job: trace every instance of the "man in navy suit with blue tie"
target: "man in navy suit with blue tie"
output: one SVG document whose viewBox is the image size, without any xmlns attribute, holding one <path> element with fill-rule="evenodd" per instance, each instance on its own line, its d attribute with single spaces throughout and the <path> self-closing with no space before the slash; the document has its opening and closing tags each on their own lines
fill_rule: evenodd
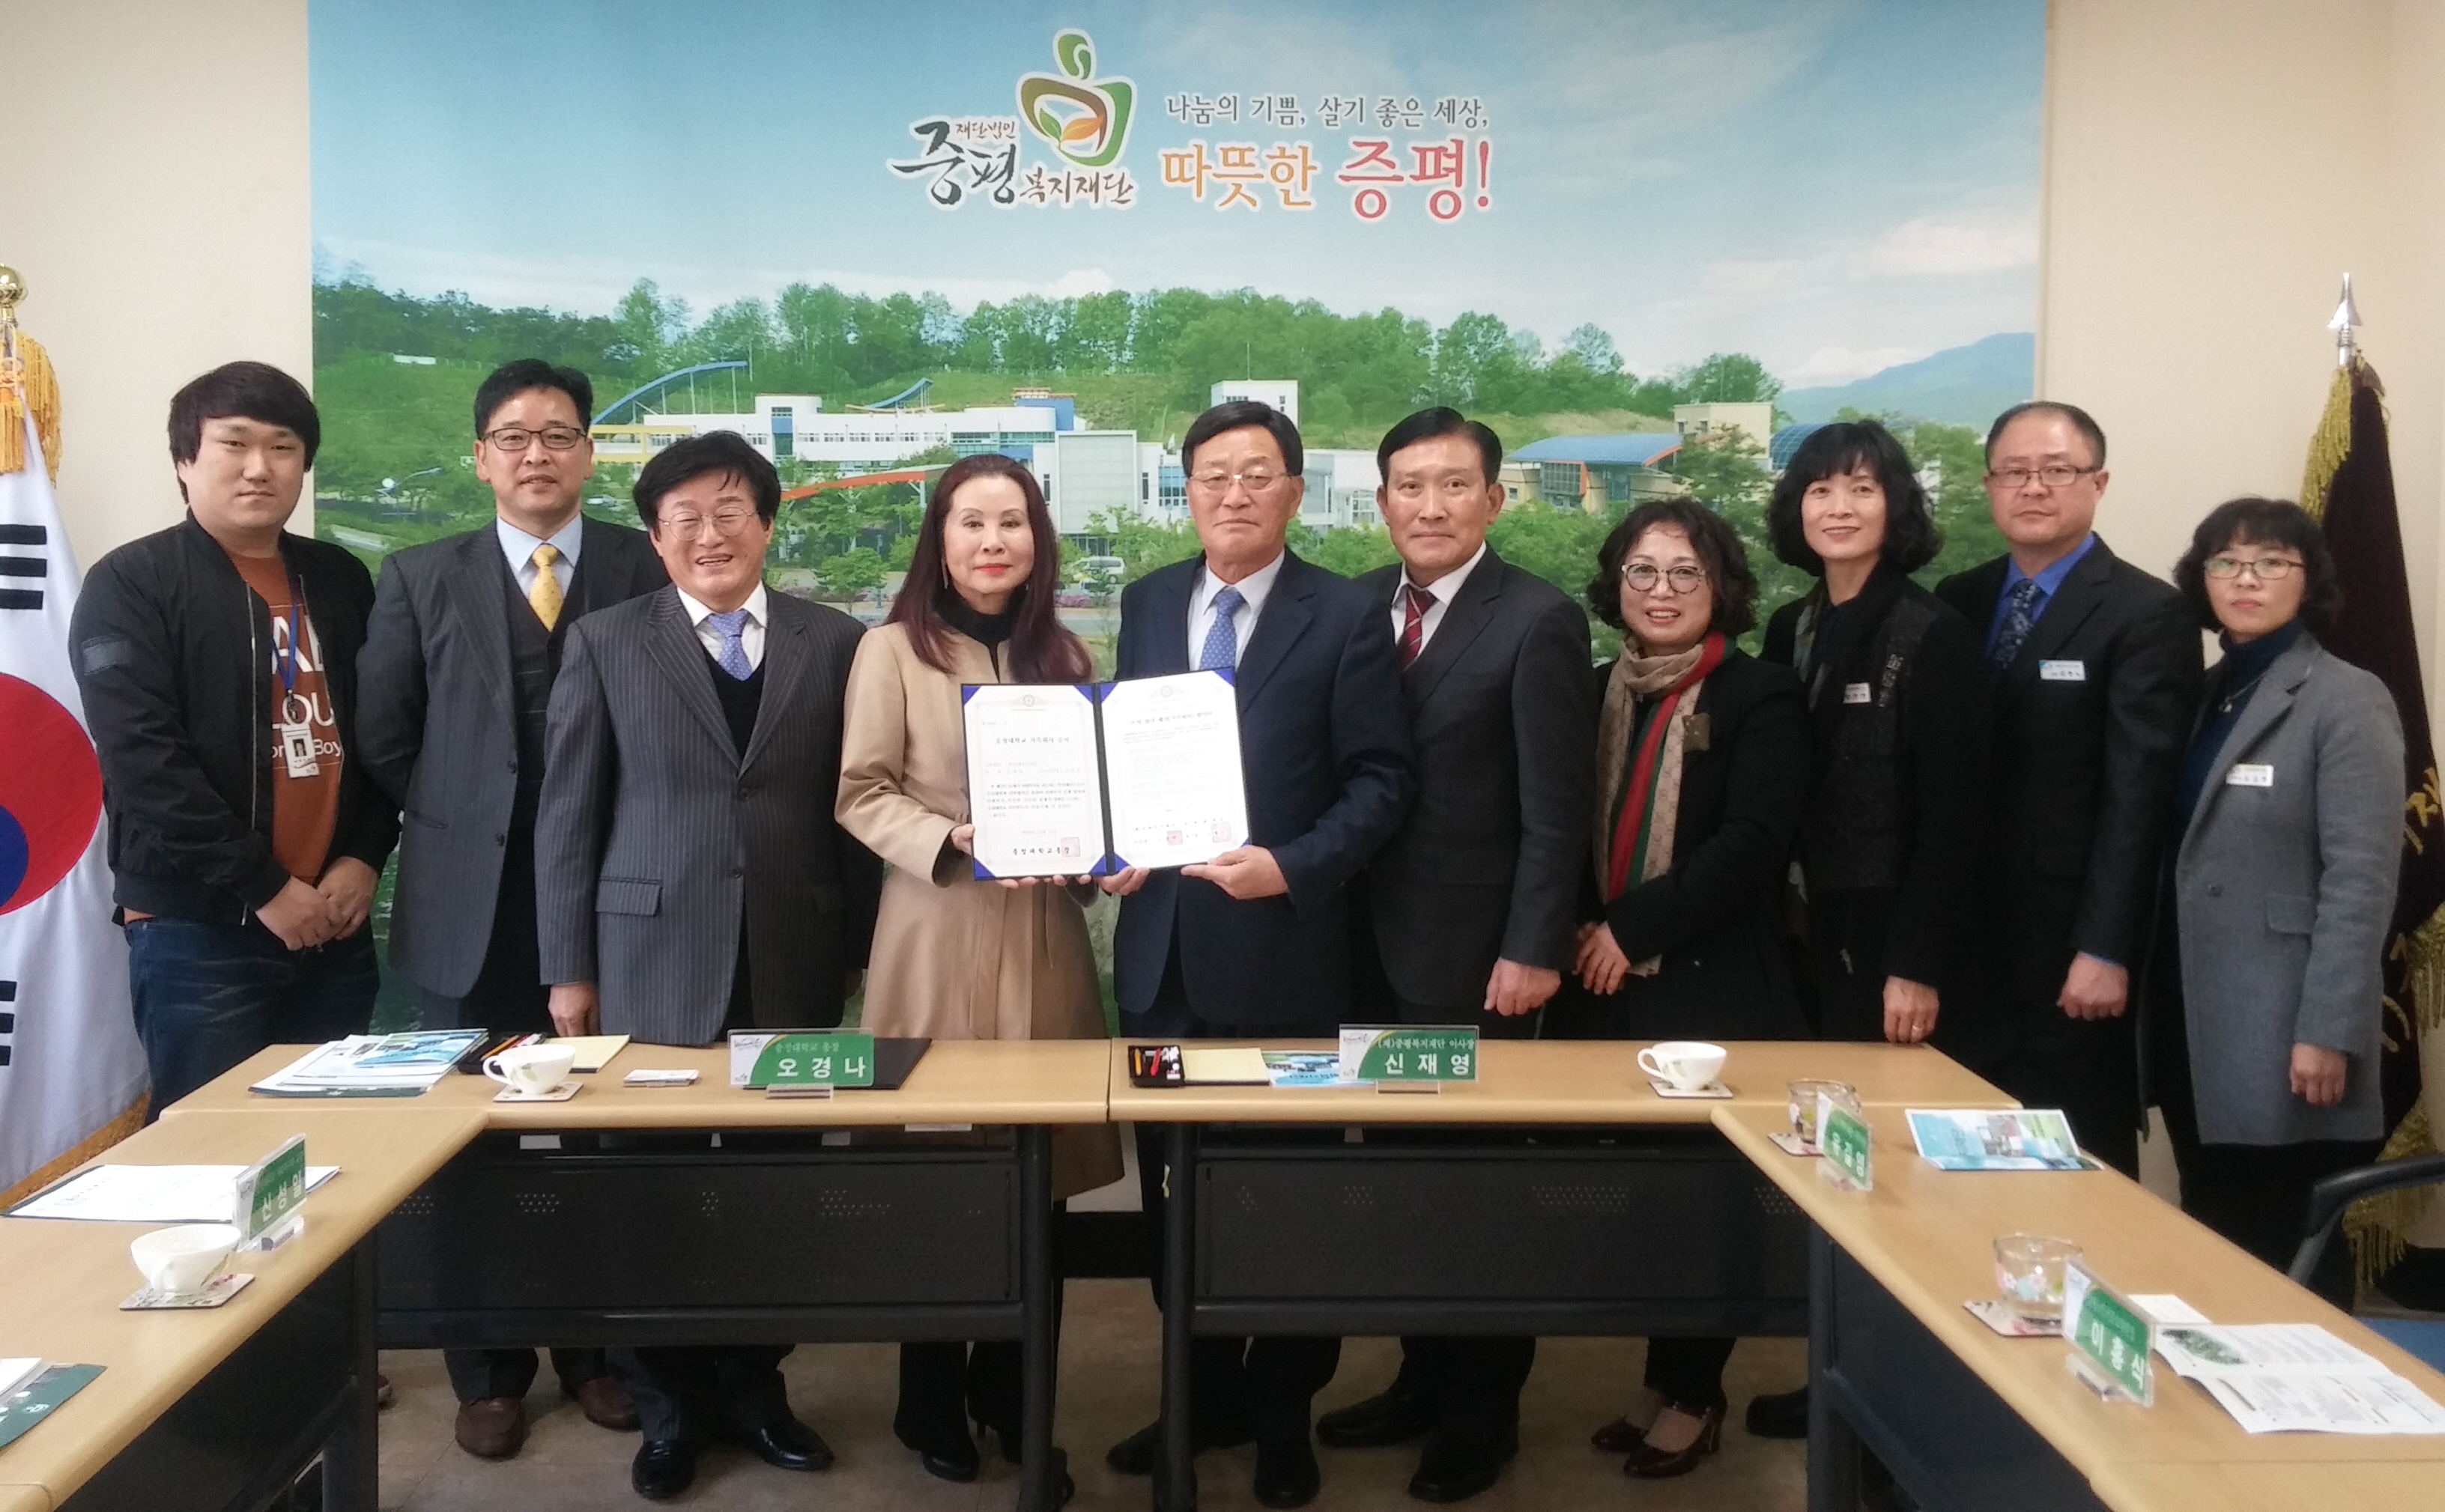
<svg viewBox="0 0 2445 1512">
<path fill-rule="evenodd" d="M 1116 673 L 1121 680 L 1224 667 L 1234 676 L 1250 841 L 1206 864 L 1150 872 L 1133 868 L 1105 885 L 1124 897 L 1114 943 L 1116 988 L 1125 1036 L 1167 1039 L 1331 1037 L 1348 1015 L 1352 967 L 1348 886 L 1400 824 L 1413 789 L 1408 719 L 1390 625 L 1375 593 L 1290 554 L 1285 537 L 1303 497 L 1303 447 L 1295 422 L 1266 404 L 1244 401 L 1210 408 L 1191 425 L 1182 444 L 1188 500 L 1204 551 L 1198 558 L 1154 571 L 1124 589 Z M 1194 1347 L 1192 1440 L 1200 1448 L 1257 1440 L 1256 1499 L 1268 1507 L 1298 1507 L 1315 1498 L 1320 1481 L 1310 1436 L 1310 1399 L 1334 1373 L 1337 1338 L 1198 1338 Z M 1146 1209 L 1158 1236 L 1165 1187 L 1161 1144 L 1140 1129 L 1140 1172 Z M 1128 1473 L 1152 1470 L 1160 1425 L 1115 1445 L 1108 1461 Z"/>
</svg>

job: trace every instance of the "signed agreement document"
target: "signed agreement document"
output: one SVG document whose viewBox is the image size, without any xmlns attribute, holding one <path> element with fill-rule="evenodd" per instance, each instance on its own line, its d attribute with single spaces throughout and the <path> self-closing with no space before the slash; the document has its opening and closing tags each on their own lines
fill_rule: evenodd
<svg viewBox="0 0 2445 1512">
<path fill-rule="evenodd" d="M 1224 672 L 1210 670 L 1103 684 L 971 684 L 962 690 L 976 875 L 990 878 L 1101 874 L 1134 867 L 1166 868 L 1207 861 L 1247 841 L 1247 826 L 1233 685 Z"/>
</svg>

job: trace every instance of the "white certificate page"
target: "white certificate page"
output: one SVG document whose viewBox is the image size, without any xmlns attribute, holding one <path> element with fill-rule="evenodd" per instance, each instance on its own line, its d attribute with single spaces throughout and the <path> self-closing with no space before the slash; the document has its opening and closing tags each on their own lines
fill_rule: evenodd
<svg viewBox="0 0 2445 1512">
<path fill-rule="evenodd" d="M 986 873 L 996 877 L 1078 875 L 1094 871 L 1105 855 L 1104 813 L 1099 780 L 1095 707 L 1087 690 L 1065 684 L 980 684 L 962 689 L 974 861 Z"/>
<path fill-rule="evenodd" d="M 1124 867 L 1162 868 L 1202 863 L 1246 843 L 1248 831 L 1236 712 L 1236 691 L 1230 680 L 1211 670 L 1120 681 L 1109 686 L 1101 705 L 1113 852 Z"/>
</svg>

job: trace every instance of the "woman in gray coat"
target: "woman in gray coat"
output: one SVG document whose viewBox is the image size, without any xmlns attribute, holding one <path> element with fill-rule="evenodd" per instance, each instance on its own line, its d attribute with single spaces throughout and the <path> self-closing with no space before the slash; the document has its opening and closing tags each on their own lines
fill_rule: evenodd
<svg viewBox="0 0 2445 1512">
<path fill-rule="evenodd" d="M 2208 628 L 2221 630 L 2226 655 L 2212 673 L 2175 795 L 2178 843 L 2169 876 L 2176 946 L 2156 959 L 2179 965 L 2156 983 L 2153 1056 L 2188 1212 L 2274 1266 L 2285 1266 L 2302 1238 L 2308 1188 L 2323 1176 L 2374 1159 L 2382 1135 L 2378 1079 L 2381 1003 L 2380 968 L 2399 864 L 2405 747 L 2392 697 L 2377 677 L 2332 656 L 2315 639 L 2341 604 L 2334 565 L 2318 524 L 2291 502 L 2243 497 L 2221 506 L 2203 521 L 2174 576 Z M 2318 1289 L 2348 1302 L 2348 1251 L 2332 1245 Z"/>
</svg>

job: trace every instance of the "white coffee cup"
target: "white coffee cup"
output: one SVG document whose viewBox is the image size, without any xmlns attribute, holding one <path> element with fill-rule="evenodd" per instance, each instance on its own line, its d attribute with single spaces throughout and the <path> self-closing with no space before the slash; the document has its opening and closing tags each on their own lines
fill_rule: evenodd
<svg viewBox="0 0 2445 1512">
<path fill-rule="evenodd" d="M 1689 1041 L 1664 1041 L 1638 1052 L 1637 1064 L 1650 1074 L 1669 1082 L 1677 1091 L 1695 1091 L 1713 1085 L 1728 1055 L 1723 1047 L 1711 1043 Z"/>
<path fill-rule="evenodd" d="M 130 1245 L 131 1257 L 152 1289 L 172 1296 L 187 1296 L 200 1291 L 216 1277 L 242 1235 L 233 1224 L 196 1223 L 154 1230 L 138 1237 Z"/>
<path fill-rule="evenodd" d="M 524 1095 L 540 1095 L 556 1090 L 569 1073 L 577 1055 L 574 1046 L 537 1043 L 515 1047 L 485 1058 L 482 1069 L 489 1077 Z"/>
</svg>

